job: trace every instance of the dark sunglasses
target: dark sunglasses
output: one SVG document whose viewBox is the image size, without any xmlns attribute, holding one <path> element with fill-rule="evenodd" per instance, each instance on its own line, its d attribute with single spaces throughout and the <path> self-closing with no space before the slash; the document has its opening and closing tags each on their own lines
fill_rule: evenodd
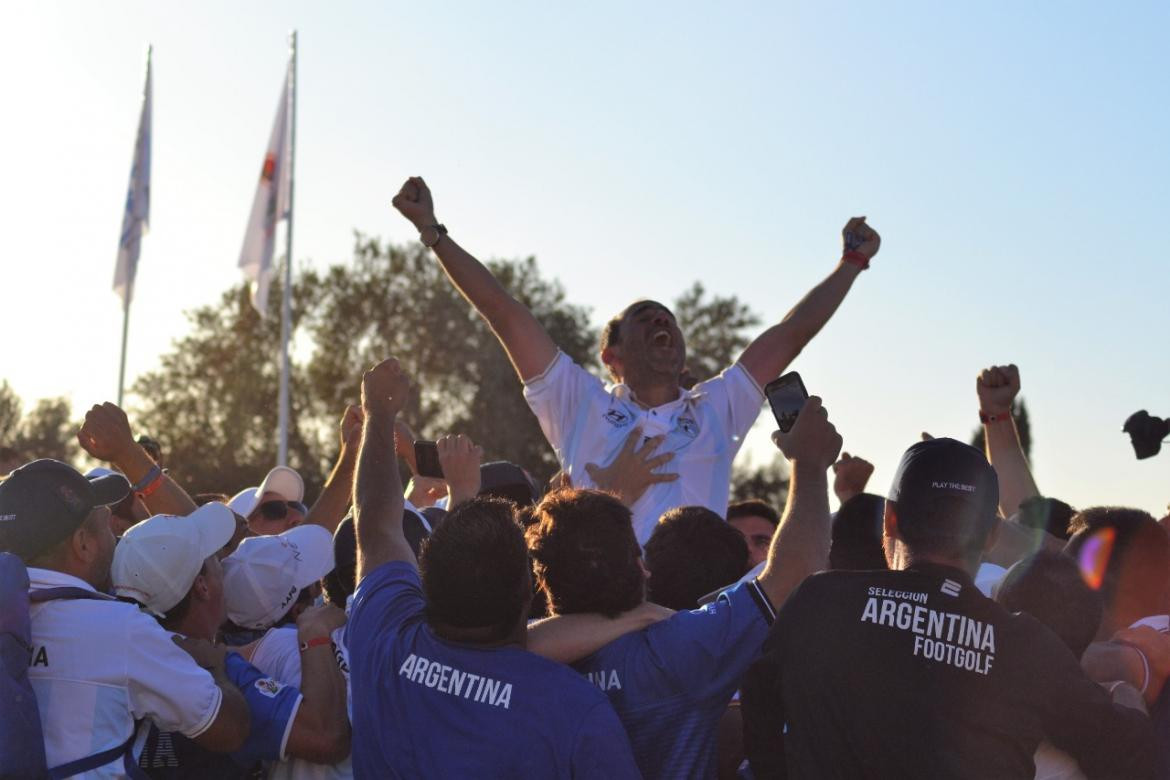
<svg viewBox="0 0 1170 780">
<path fill-rule="evenodd" d="M 273 520 L 278 520 L 285 519 L 290 508 L 298 512 L 302 515 L 307 515 L 308 511 L 303 503 L 295 501 L 291 501 L 287 502 L 278 500 L 273 500 L 262 503 L 258 508 L 261 513 L 266 519 Z"/>
</svg>

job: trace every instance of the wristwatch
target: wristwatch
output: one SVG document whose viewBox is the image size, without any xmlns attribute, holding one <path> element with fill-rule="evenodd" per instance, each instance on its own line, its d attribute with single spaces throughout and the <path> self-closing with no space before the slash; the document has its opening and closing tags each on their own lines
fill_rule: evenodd
<svg viewBox="0 0 1170 780">
<path fill-rule="evenodd" d="M 420 232 L 420 240 L 423 245 L 428 248 L 433 248 L 439 241 L 444 236 L 448 233 L 447 228 L 440 223 L 424 227 Z"/>
</svg>

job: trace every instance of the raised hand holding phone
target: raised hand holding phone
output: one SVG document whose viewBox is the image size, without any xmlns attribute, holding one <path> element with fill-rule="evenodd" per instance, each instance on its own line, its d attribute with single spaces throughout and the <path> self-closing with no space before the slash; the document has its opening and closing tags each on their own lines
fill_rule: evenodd
<svg viewBox="0 0 1170 780">
<path fill-rule="evenodd" d="M 767 385 L 764 391 L 775 418 L 780 431 L 786 433 L 791 430 L 809 395 L 798 372 L 790 372 L 781 376 Z"/>
</svg>

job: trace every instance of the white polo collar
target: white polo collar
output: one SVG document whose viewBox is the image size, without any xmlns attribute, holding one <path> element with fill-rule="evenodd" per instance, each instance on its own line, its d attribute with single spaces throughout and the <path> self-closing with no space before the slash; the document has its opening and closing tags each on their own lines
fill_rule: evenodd
<svg viewBox="0 0 1170 780">
<path fill-rule="evenodd" d="M 650 409 L 660 409 L 673 408 L 702 398 L 706 395 L 704 391 L 693 388 L 687 391 L 679 387 L 679 396 L 674 400 L 655 407 L 646 407 Z M 612 391 L 617 398 L 641 406 L 636 397 L 635 393 L 624 382 L 614 386 Z"/>
<path fill-rule="evenodd" d="M 30 588 L 39 589 L 51 587 L 77 587 L 94 592 L 98 592 L 92 585 L 81 579 L 63 572 L 35 567 L 27 567 L 30 583 Z"/>
</svg>

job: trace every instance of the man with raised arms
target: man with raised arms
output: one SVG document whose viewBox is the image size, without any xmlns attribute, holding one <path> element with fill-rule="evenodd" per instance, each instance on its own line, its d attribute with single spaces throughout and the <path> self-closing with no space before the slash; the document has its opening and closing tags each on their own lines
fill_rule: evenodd
<svg viewBox="0 0 1170 780">
<path fill-rule="evenodd" d="M 634 527 L 639 543 L 645 543 L 662 513 L 679 506 L 705 506 L 723 517 L 727 510 L 732 461 L 764 401 L 761 388 L 783 371 L 833 315 L 857 277 L 880 248 L 880 236 L 860 218 L 851 219 L 844 229 L 845 249 L 839 265 L 782 319 L 750 343 L 737 362 L 716 377 L 683 391 L 679 381 L 686 359 L 685 340 L 672 313 L 664 305 L 647 299 L 634 302 L 607 324 L 602 335 L 601 359 L 617 383 L 611 389 L 560 351 L 544 328 L 524 305 L 512 297 L 477 259 L 460 247 L 436 219 L 431 193 L 421 178 L 413 177 L 404 184 L 392 203 L 420 232 L 420 241 L 435 252 L 447 276 L 496 333 L 524 386 L 524 395 L 574 487 L 596 487 L 585 466 L 610 462 L 622 448 L 630 432 L 639 426 L 645 438 L 664 437 L 659 447 L 663 464 L 669 457 L 676 474 L 656 474 L 656 481 L 633 505 Z"/>
</svg>

